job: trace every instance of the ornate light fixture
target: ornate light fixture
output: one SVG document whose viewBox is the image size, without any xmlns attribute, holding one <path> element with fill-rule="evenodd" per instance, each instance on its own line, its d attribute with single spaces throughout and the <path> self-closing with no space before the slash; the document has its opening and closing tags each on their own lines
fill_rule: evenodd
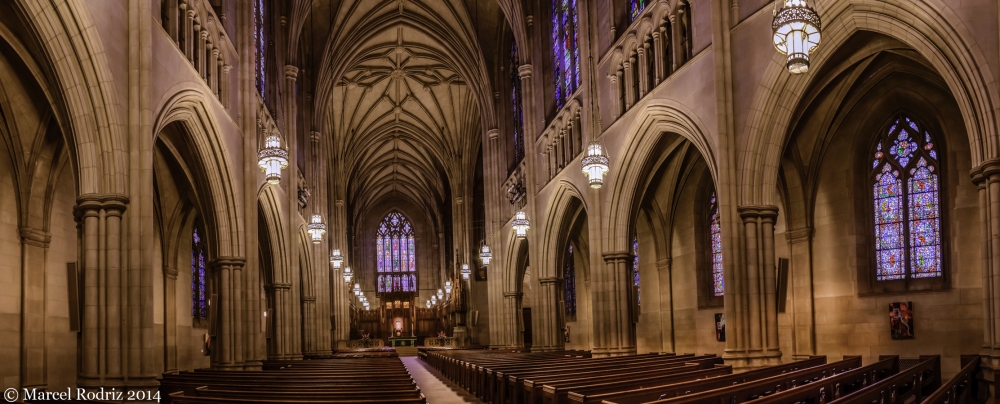
<svg viewBox="0 0 1000 404">
<path fill-rule="evenodd" d="M 323 222 L 322 216 L 318 214 L 311 215 L 311 222 L 307 226 L 307 232 L 311 235 L 311 239 L 314 244 L 317 244 L 321 242 L 323 236 L 326 232 L 326 226 Z"/>
<path fill-rule="evenodd" d="M 590 187 L 595 188 L 600 188 L 603 183 L 603 177 L 609 170 L 609 159 L 598 142 L 595 141 L 590 143 L 587 149 L 587 153 L 582 159 L 582 165 L 583 173 L 588 176 Z"/>
<path fill-rule="evenodd" d="M 448 295 L 450 295 L 452 291 L 452 285 L 451 281 L 447 281 L 445 285 L 445 290 Z"/>
<path fill-rule="evenodd" d="M 346 267 L 344 272 L 343 275 L 345 282 L 349 284 L 352 280 L 353 274 L 350 267 Z"/>
<path fill-rule="evenodd" d="M 479 256 L 483 265 L 489 265 L 493 256 L 493 255 L 489 247 L 484 243 L 482 246 L 480 255 Z"/>
<path fill-rule="evenodd" d="M 331 254 L 330 262 L 332 263 L 335 270 L 339 270 L 341 267 L 344 260 L 343 256 L 341 255 L 341 251 L 338 249 L 334 249 Z"/>
<path fill-rule="evenodd" d="M 258 165 L 264 171 L 266 181 L 271 184 L 279 184 L 281 176 L 281 170 L 288 166 L 288 151 L 282 148 L 280 144 L 281 140 L 279 136 L 275 134 L 271 134 L 266 137 L 264 147 L 258 151 Z"/>
<path fill-rule="evenodd" d="M 524 211 L 517 211 L 514 219 L 512 222 L 512 226 L 515 231 L 515 234 L 518 239 L 522 239 L 526 238 L 527 232 L 529 228 L 530 224 L 529 220 L 528 220 Z"/>
<path fill-rule="evenodd" d="M 443 300 L 444 294 L 441 288 L 437 290 L 437 294 L 436 296 L 439 300 Z"/>
<path fill-rule="evenodd" d="M 355 283 L 353 290 L 353 291 L 355 295 L 360 297 L 361 294 L 360 285 L 359 283 Z"/>
<path fill-rule="evenodd" d="M 432 306 L 431 300 L 428 299 L 426 302 L 426 306 L 427 308 L 431 308 Z"/>
<path fill-rule="evenodd" d="M 468 280 L 471 273 L 471 270 L 468 264 L 462 264 L 461 270 L 460 271 L 460 275 L 461 273 L 463 279 Z"/>
<path fill-rule="evenodd" d="M 774 45 L 778 51 L 787 56 L 786 66 L 792 74 L 807 73 L 810 65 L 809 55 L 821 41 L 821 23 L 818 13 L 807 4 L 807 0 L 784 0 L 784 6 L 779 10 L 775 11 L 772 25 Z"/>
</svg>

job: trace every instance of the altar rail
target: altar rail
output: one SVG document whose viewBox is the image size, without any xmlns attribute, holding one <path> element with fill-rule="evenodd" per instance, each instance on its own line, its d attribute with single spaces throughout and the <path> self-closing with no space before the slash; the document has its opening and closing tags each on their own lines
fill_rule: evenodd
<svg viewBox="0 0 1000 404">
<path fill-rule="evenodd" d="M 370 339 L 366 341 L 360 339 L 354 340 L 341 341 L 337 349 L 350 349 L 373 348 L 381 348 L 385 347 L 385 342 L 381 339 Z"/>
</svg>

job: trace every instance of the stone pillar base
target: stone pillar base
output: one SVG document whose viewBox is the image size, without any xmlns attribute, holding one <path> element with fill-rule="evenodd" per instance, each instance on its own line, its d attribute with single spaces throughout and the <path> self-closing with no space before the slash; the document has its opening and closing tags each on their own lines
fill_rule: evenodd
<svg viewBox="0 0 1000 404">
<path fill-rule="evenodd" d="M 738 373 L 770 366 L 781 364 L 781 359 L 782 355 L 780 351 L 758 352 L 726 352 L 722 357 L 726 365 L 731 365 L 734 371 Z"/>
</svg>

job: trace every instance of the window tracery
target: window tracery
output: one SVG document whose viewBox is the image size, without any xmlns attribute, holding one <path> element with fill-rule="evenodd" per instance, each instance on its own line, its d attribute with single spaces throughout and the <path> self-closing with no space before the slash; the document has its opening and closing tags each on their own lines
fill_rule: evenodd
<svg viewBox="0 0 1000 404">
<path fill-rule="evenodd" d="M 196 319 L 203 319 L 207 318 L 206 284 L 206 267 L 205 248 L 204 241 L 197 226 L 195 226 L 192 235 L 191 291 L 192 307 L 192 316 Z"/>
<path fill-rule="evenodd" d="M 378 274 L 377 285 L 378 293 L 401 292 L 417 292 L 415 257 L 415 244 L 414 231 L 411 224 L 405 216 L 395 211 L 388 214 L 379 225 L 376 242 L 376 258 Z"/>
<path fill-rule="evenodd" d="M 556 108 L 562 108 L 580 85 L 579 38 L 578 28 L 579 24 L 576 0 L 553 0 L 552 21 L 552 37 L 556 84 L 555 89 Z"/>
</svg>

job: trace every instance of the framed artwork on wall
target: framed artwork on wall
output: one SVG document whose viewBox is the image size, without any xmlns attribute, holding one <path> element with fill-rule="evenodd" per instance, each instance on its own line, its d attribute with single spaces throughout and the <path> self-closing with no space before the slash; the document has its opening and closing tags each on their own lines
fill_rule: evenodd
<svg viewBox="0 0 1000 404">
<path fill-rule="evenodd" d="M 890 330 L 892 339 L 911 339 L 915 338 L 913 319 L 913 307 L 912 302 L 897 302 L 889 304 L 889 310 Z"/>
<path fill-rule="evenodd" d="M 716 337 L 717 341 L 722 342 L 726 341 L 725 332 L 725 313 L 715 313 L 715 329 Z"/>
</svg>

